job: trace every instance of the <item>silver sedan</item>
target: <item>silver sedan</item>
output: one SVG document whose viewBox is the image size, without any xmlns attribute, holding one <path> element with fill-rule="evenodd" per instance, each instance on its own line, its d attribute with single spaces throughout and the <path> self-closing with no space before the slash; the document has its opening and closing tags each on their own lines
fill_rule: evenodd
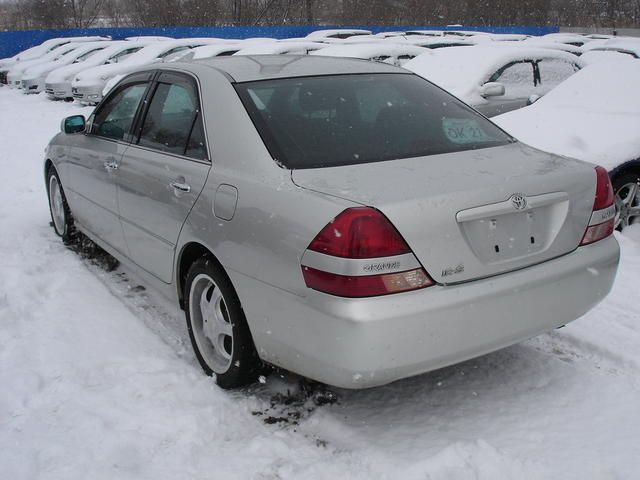
<svg viewBox="0 0 640 480">
<path fill-rule="evenodd" d="M 265 362 L 325 383 L 348 388 L 371 387 L 432 370 L 499 349 L 575 320 L 601 301 L 611 289 L 619 259 L 619 246 L 612 235 L 615 212 L 613 194 L 606 170 L 594 165 L 538 151 L 519 142 L 451 95 L 411 72 L 385 64 L 334 58 L 268 55 L 209 59 L 200 62 L 151 65 L 125 77 L 85 121 L 81 115 L 67 118 L 47 149 L 44 170 L 54 228 L 64 241 L 71 241 L 76 230 L 85 234 L 183 308 L 195 354 L 206 373 L 215 375 L 219 386 L 230 389 L 254 380 Z"/>
</svg>

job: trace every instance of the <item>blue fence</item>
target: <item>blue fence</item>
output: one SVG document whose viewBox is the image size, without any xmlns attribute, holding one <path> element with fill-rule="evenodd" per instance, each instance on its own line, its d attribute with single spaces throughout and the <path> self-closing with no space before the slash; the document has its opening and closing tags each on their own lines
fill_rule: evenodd
<svg viewBox="0 0 640 480">
<path fill-rule="evenodd" d="M 196 37 L 242 38 L 255 37 L 267 37 L 278 38 L 301 37 L 315 30 L 329 28 L 365 28 L 374 32 L 422 29 L 447 29 L 442 27 L 408 26 L 322 26 L 306 25 L 304 26 L 251 26 L 223 27 L 169 27 L 147 28 L 106 28 L 20 31 L 0 32 L 0 58 L 10 57 L 21 51 L 41 43 L 50 38 L 89 35 L 111 36 L 114 40 L 141 35 L 166 36 L 177 38 Z M 463 26 L 455 29 L 482 31 L 494 33 L 513 33 L 533 35 L 541 35 L 558 32 L 559 28 L 555 27 L 517 26 L 480 27 L 472 26 Z"/>
</svg>

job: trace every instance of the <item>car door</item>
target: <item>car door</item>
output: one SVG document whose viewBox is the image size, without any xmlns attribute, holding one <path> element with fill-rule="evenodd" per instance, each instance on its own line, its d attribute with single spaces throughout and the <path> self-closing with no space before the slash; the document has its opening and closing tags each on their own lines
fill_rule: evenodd
<svg viewBox="0 0 640 480">
<path fill-rule="evenodd" d="M 121 226 L 119 221 L 115 180 L 122 156 L 131 139 L 130 131 L 144 95 L 151 82 L 151 73 L 133 75 L 121 84 L 98 106 L 93 114 L 89 117 L 85 135 L 79 135 L 70 153 L 69 166 L 69 185 L 64 185 L 70 192 L 71 208 L 78 223 L 101 241 L 126 256 L 127 251 Z"/>
<path fill-rule="evenodd" d="M 500 96 L 486 97 L 486 102 L 475 107 L 486 116 L 490 117 L 526 106 L 531 95 L 535 93 L 537 81 L 535 74 L 534 65 L 532 61 L 519 61 L 509 63 L 496 71 L 490 78 L 488 82 L 494 82 L 502 84 L 505 89 L 505 94 Z"/>
<path fill-rule="evenodd" d="M 203 188 L 211 165 L 206 144 L 197 83 L 192 76 L 175 72 L 161 72 L 154 83 L 153 90 L 146 107 L 137 125 L 137 137 L 124 154 L 117 178 L 119 212 L 125 238 L 132 260 L 141 267 L 166 283 L 171 281 L 175 246 L 182 227 L 192 207 Z"/>
</svg>

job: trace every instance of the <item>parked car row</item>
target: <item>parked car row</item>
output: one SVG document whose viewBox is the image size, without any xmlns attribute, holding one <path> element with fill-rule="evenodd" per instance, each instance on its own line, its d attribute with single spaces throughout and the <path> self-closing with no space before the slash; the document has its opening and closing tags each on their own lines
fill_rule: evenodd
<svg viewBox="0 0 640 480">
<path fill-rule="evenodd" d="M 594 63 L 627 61 L 636 64 L 640 55 L 640 39 L 601 35 L 553 34 L 537 37 L 522 35 L 502 35 L 468 31 L 422 30 L 373 34 L 367 30 L 338 29 L 313 32 L 306 37 L 277 40 L 270 38 L 228 39 L 206 38 L 172 39 L 165 37 L 134 37 L 121 41 L 112 41 L 107 37 L 76 37 L 69 39 L 53 39 L 8 59 L 0 60 L 0 68 L 6 75 L 7 83 L 28 93 L 38 93 L 44 90 L 51 99 L 72 99 L 85 104 L 97 104 L 110 89 L 131 72 L 142 66 L 157 63 L 184 63 L 225 56 L 303 55 L 361 59 L 404 67 L 441 87 L 488 117 L 504 114 L 533 104 L 586 66 Z M 640 152 L 633 153 L 635 143 L 617 162 L 607 162 L 621 206 L 626 198 L 633 206 L 637 200 L 626 197 L 617 179 L 636 174 Z M 608 91 L 619 89 L 613 80 L 594 87 L 587 94 L 595 97 L 595 88 L 601 89 L 604 99 Z M 623 218 L 616 224 L 620 228 L 636 220 L 634 207 L 621 213 Z M 637 128 L 637 122 L 627 120 L 625 125 Z M 531 110 L 525 109 L 520 117 L 525 119 Z M 517 136 L 529 137 L 516 127 Z"/>
<path fill-rule="evenodd" d="M 209 38 L 173 39 L 166 37 L 130 37 L 123 41 L 113 41 L 108 37 L 76 37 L 50 40 L 8 59 L 0 60 L 0 82 L 28 93 L 46 92 L 51 99 L 74 99 L 85 104 L 96 104 L 102 99 L 105 87 L 110 87 L 130 71 L 139 66 L 162 61 L 189 61 L 228 55 L 302 54 L 357 58 L 407 67 L 450 90 L 452 78 L 442 82 L 442 75 L 448 75 L 452 69 L 475 70 L 477 74 L 464 94 L 454 87 L 454 92 L 486 114 L 493 115 L 526 105 L 543 95 L 553 86 L 569 76 L 587 63 L 622 56 L 633 58 L 640 56 L 640 42 L 628 39 L 572 34 L 551 34 L 539 37 L 458 30 L 423 30 L 384 32 L 373 35 L 369 30 L 352 29 L 318 30 L 302 38 L 277 40 L 270 38 L 252 38 L 241 40 Z M 553 81 L 543 79 L 545 67 L 554 63 Z M 554 54 L 553 51 L 585 56 L 584 60 Z M 480 47 L 465 53 L 459 52 L 462 47 Z M 510 52 L 498 53 L 501 46 Z M 496 63 L 498 57 L 506 61 Z"/>
</svg>

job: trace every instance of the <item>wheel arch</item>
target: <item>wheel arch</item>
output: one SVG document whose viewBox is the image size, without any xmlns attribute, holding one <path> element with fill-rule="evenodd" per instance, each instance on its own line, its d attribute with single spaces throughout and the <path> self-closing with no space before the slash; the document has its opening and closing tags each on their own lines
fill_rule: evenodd
<svg viewBox="0 0 640 480">
<path fill-rule="evenodd" d="M 640 177 L 640 158 L 638 158 L 633 160 L 627 161 L 617 166 L 609 171 L 609 175 L 612 181 L 617 177 L 629 173 L 634 173 Z"/>
<path fill-rule="evenodd" d="M 208 257 L 221 269 L 226 272 L 224 268 L 213 252 L 203 244 L 196 241 L 191 241 L 182 246 L 176 264 L 176 286 L 178 299 L 180 308 L 184 310 L 184 287 L 189 269 L 196 260 L 204 256 Z"/>
<path fill-rule="evenodd" d="M 43 170 L 44 175 L 45 183 L 47 187 L 47 193 L 48 191 L 48 176 L 50 169 L 55 168 L 53 161 L 51 159 L 47 158 L 44 163 L 44 172 Z"/>
</svg>

